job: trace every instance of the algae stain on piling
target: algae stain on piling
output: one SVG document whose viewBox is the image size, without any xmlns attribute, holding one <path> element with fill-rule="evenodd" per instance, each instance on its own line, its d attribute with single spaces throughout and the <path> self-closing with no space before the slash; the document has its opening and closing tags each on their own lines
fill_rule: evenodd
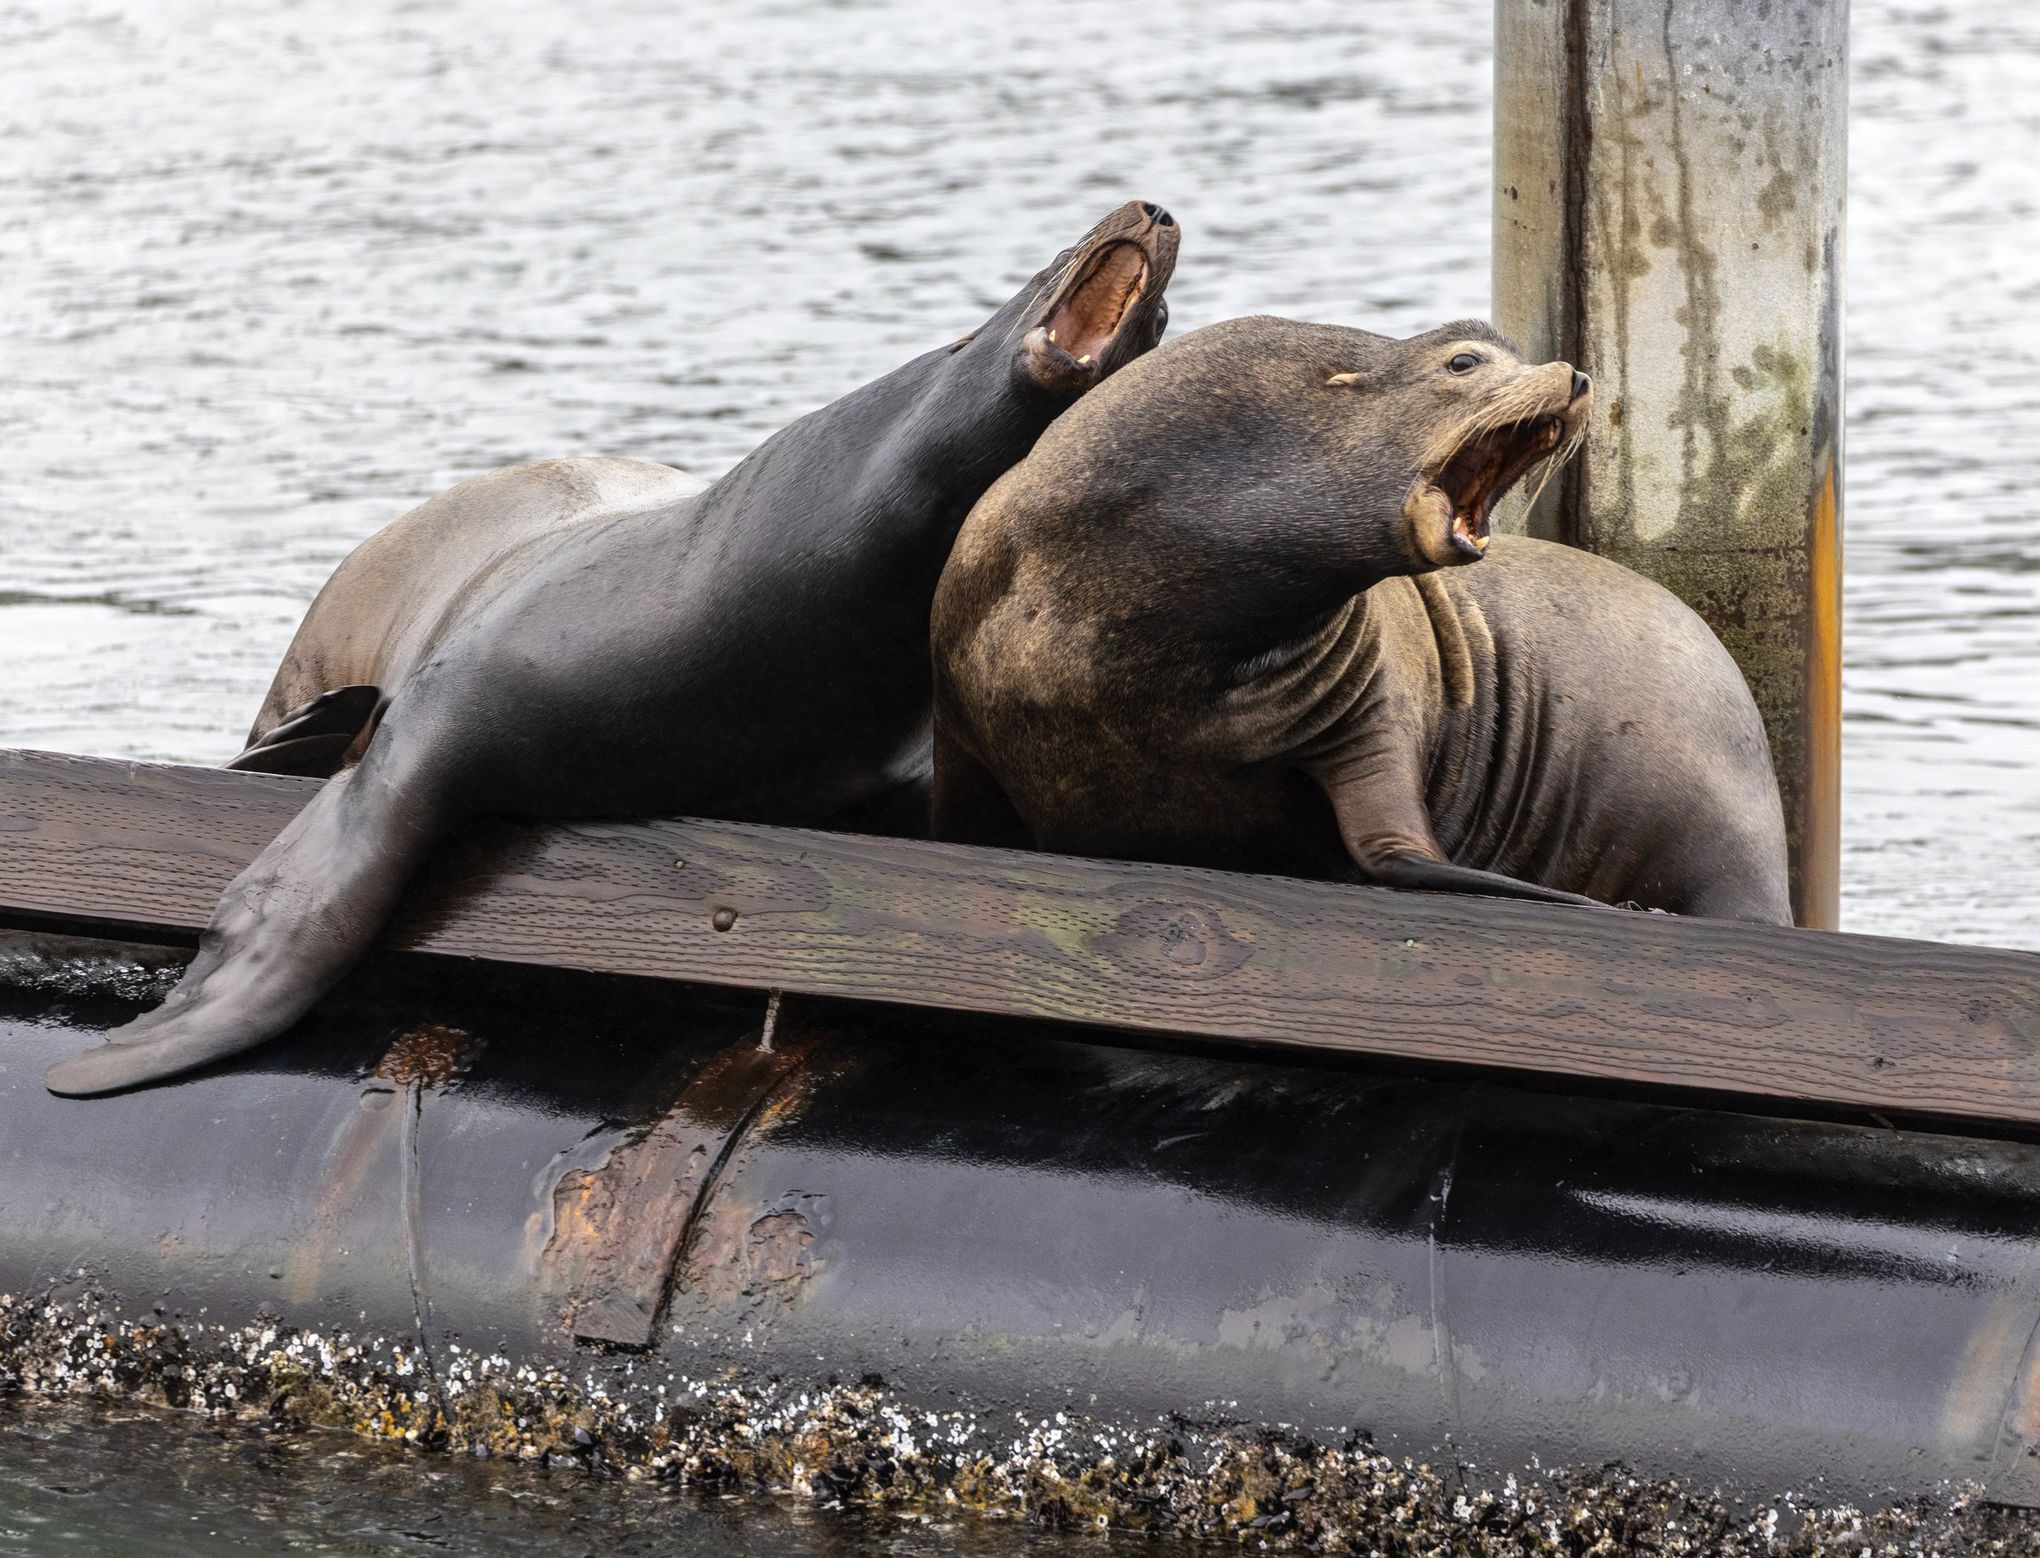
<svg viewBox="0 0 2040 1558">
<path fill-rule="evenodd" d="M 1562 46 L 1579 79 L 1559 155 L 1560 171 L 1579 194 L 1564 246 L 1514 240 L 1498 253 L 1497 298 L 1521 309 L 1527 272 L 1549 266 L 1572 308 L 1553 353 L 1569 356 L 1611 391 L 1554 533 L 1663 583 L 1703 616 L 1742 668 L 1764 720 L 1781 786 L 1794 865 L 1794 901 L 1801 923 L 1833 923 L 1838 699 L 1829 688 L 1838 652 L 1841 155 L 1829 142 L 1825 103 L 1846 72 L 1845 40 L 1810 48 L 1786 16 L 1760 12 L 1747 35 L 1723 33 L 1708 6 L 1635 3 L 1589 15 Z M 1498 174 L 1516 177 L 1514 152 Z"/>
</svg>

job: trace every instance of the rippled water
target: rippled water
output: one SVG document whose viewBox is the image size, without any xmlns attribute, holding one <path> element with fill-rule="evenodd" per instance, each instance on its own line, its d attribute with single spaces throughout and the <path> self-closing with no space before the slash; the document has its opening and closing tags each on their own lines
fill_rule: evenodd
<svg viewBox="0 0 2040 1558">
<path fill-rule="evenodd" d="M 1294 0 L 1161 7 L 1050 3 L 1003 10 L 928 0 L 679 7 L 647 0 L 109 0 L 0 5 L 0 630 L 0 742 L 205 761 L 233 753 L 303 606 L 349 547 L 412 502 L 466 474 L 543 454 L 609 451 L 716 472 L 785 420 L 966 327 L 1105 208 L 1132 194 L 1166 200 L 1186 222 L 1185 259 L 1172 295 L 1179 328 L 1259 308 L 1407 332 L 1486 308 L 1489 0 L 1386 6 Z M 1845 918 L 1851 928 L 2040 946 L 2040 304 L 2040 10 L 2021 0 L 1926 6 L 1856 0 L 1849 419 Z"/>
<path fill-rule="evenodd" d="M 1047 1536 L 1008 1522 L 968 1517 L 932 1522 L 867 1511 L 812 1508 L 790 1501 L 667 1492 L 524 1466 L 499 1467 L 460 1456 L 418 1454 L 328 1434 L 271 1435 L 249 1428 L 203 1429 L 165 1414 L 108 1407 L 0 1403 L 0 1558 L 50 1558 L 56 1554 L 197 1558 L 253 1553 L 330 1553 L 375 1558 L 441 1553 L 486 1558 L 732 1558 L 732 1554 L 788 1558 L 1018 1558 L 1038 1552 L 1060 1558 L 1128 1558 L 1156 1550 L 1145 1540 L 1104 1535 Z"/>
</svg>

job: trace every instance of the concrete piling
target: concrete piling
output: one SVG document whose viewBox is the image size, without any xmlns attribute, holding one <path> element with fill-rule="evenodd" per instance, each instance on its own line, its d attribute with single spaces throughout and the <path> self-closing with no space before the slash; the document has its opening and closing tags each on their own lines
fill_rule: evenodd
<svg viewBox="0 0 2040 1558">
<path fill-rule="evenodd" d="M 1570 359 L 1597 381 L 1597 421 L 1584 454 L 1531 512 L 1518 508 L 1502 524 L 1604 554 L 1666 585 L 1700 612 L 1743 667 L 1768 727 L 1791 839 L 1794 908 L 1801 925 L 1834 929 L 1838 908 L 1843 294 L 1846 190 L 1847 0 L 1497 0 L 1493 300 L 1496 322 L 1533 357 Z"/>
</svg>

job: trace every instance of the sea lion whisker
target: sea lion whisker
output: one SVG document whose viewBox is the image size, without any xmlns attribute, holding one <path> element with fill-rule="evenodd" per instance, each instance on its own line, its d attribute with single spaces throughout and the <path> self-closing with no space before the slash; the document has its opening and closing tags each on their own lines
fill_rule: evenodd
<svg viewBox="0 0 2040 1558">
<path fill-rule="evenodd" d="M 1044 304 L 1045 299 L 1054 295 L 1054 287 L 1045 285 L 1036 288 L 1029 296 L 1024 306 L 1019 309 L 1003 334 L 1002 341 L 1007 344 L 1013 343 L 1032 327 L 1032 321 L 1036 320 Z"/>
<path fill-rule="evenodd" d="M 1482 406 L 1438 436 L 1420 458 L 1420 469 L 1428 476 L 1434 476 L 1468 445 L 1492 429 L 1487 420 L 1487 408 Z"/>
<path fill-rule="evenodd" d="M 1002 339 L 1009 343 L 1017 339 L 1034 325 L 1049 302 L 1058 294 L 1076 263 L 1076 258 L 1067 261 L 1053 276 L 1038 280 L 1023 306 L 1017 310 Z"/>
<path fill-rule="evenodd" d="M 1544 460 L 1542 469 L 1525 502 L 1525 507 L 1534 507 L 1563 463 L 1562 457 L 1556 454 Z"/>
<path fill-rule="evenodd" d="M 1440 470 L 1473 442 L 1520 418 L 1512 414 L 1516 387 L 1512 386 L 1475 409 L 1434 441 L 1423 462 L 1427 470 Z"/>
<path fill-rule="evenodd" d="M 1065 291 L 1071 278 L 1088 253 L 1089 234 L 1086 239 L 1056 273 L 1036 288 L 1024 308 L 1017 313 L 1006 333 L 1006 340 L 1012 341 L 1036 326 L 1051 303 Z M 1054 334 L 1051 330 L 1049 340 L 1054 341 Z"/>
<path fill-rule="evenodd" d="M 1437 437 L 1426 451 L 1420 463 L 1424 472 L 1436 474 L 1474 442 L 1512 425 L 1534 421 L 1547 412 L 1549 394 L 1527 376 L 1503 388 L 1459 422 Z"/>
<path fill-rule="evenodd" d="M 1534 507 L 1552 480 L 1572 459 L 1584 445 L 1586 432 L 1583 422 L 1543 461 L 1544 467 L 1526 502 L 1526 507 Z"/>
</svg>

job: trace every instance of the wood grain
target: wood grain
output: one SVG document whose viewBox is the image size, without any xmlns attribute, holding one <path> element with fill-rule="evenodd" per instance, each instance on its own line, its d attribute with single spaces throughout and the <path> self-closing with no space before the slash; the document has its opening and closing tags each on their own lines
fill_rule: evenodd
<svg viewBox="0 0 2040 1558">
<path fill-rule="evenodd" d="M 421 876 L 385 944 L 424 952 L 1370 1054 L 1732 1092 L 1877 1110 L 2040 1124 L 2040 954 L 1424 894 L 704 821 L 490 825 L 451 843 Z M 204 925 L 220 890 L 312 794 L 313 780 L 23 752 L 0 752 L 0 908 L 87 922 L 192 928 Z"/>
</svg>

